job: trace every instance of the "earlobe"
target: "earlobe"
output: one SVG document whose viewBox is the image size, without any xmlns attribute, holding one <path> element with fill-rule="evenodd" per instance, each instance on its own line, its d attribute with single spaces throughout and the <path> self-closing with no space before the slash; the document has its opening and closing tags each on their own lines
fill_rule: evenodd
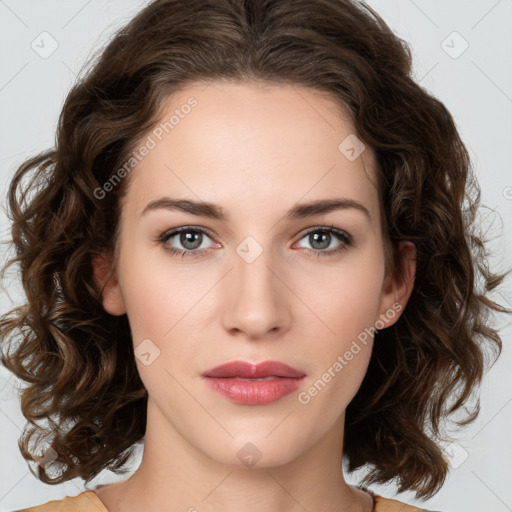
<svg viewBox="0 0 512 512">
<path fill-rule="evenodd" d="M 93 270 L 94 278 L 97 288 L 101 292 L 103 308 L 110 314 L 117 316 L 127 313 L 126 310 L 118 279 L 112 264 L 112 258 L 104 254 L 97 254 L 92 257 L 91 262 Z"/>
<path fill-rule="evenodd" d="M 416 272 L 416 250 L 415 245 L 411 242 L 401 242 L 398 249 L 401 266 L 401 273 L 396 279 L 391 276 L 387 276 L 385 286 L 383 287 L 380 314 L 378 319 L 376 319 L 377 328 L 380 330 L 391 326 L 396 322 L 405 308 L 413 289 Z"/>
</svg>

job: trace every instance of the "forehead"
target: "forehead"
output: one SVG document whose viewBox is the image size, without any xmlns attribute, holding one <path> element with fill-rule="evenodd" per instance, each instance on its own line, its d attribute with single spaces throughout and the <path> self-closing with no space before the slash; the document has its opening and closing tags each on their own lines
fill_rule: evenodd
<svg viewBox="0 0 512 512">
<path fill-rule="evenodd" d="M 372 151 L 367 147 L 357 158 L 346 150 L 352 146 L 359 152 L 355 130 L 349 116 L 337 101 L 325 93 L 301 86 L 248 82 L 215 81 L 210 83 L 198 83 L 187 86 L 168 98 L 153 129 L 144 136 L 141 143 L 153 146 L 136 166 L 130 177 L 131 182 L 125 201 L 133 214 L 141 212 L 149 201 L 164 195 L 193 198 L 223 204 L 229 212 L 229 205 L 243 204 L 256 214 L 263 208 L 286 204 L 287 208 L 296 202 L 332 197 L 348 197 L 365 203 L 374 218 L 378 218 L 375 182 L 375 159 Z"/>
</svg>

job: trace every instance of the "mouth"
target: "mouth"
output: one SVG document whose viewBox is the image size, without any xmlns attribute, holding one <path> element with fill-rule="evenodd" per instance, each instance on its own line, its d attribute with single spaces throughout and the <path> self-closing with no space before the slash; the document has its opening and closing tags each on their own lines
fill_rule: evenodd
<svg viewBox="0 0 512 512">
<path fill-rule="evenodd" d="M 243 361 L 235 361 L 212 368 L 201 374 L 211 388 L 232 402 L 241 405 L 265 405 L 277 401 L 296 390 L 301 384 L 306 374 L 303 372 L 283 363 L 275 361 L 266 361 L 256 365 Z"/>
</svg>

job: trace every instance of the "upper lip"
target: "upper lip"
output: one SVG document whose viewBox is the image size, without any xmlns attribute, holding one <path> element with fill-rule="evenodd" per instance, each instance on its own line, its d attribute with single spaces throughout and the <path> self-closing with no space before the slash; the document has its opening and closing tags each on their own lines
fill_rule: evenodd
<svg viewBox="0 0 512 512">
<path fill-rule="evenodd" d="M 297 378 L 305 376 L 305 373 L 290 366 L 284 363 L 276 361 L 265 361 L 257 364 L 253 364 L 245 361 L 232 361 L 212 368 L 202 373 L 203 377 L 214 377 L 218 378 L 222 377 L 261 378 L 272 376 L 280 377 Z"/>
</svg>

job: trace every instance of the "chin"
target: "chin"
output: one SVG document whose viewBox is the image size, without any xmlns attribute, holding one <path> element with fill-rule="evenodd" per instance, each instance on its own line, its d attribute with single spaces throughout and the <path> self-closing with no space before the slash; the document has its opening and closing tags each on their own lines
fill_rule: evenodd
<svg viewBox="0 0 512 512">
<path fill-rule="evenodd" d="M 275 431 L 269 435 L 266 429 L 263 434 L 261 430 L 260 431 L 237 436 L 233 439 L 227 435 L 223 441 L 206 437 L 210 443 L 205 446 L 195 446 L 209 458 L 223 465 L 236 469 L 260 469 L 283 466 L 291 462 L 303 453 L 306 448 L 301 439 L 294 439 L 284 431 L 279 434 Z"/>
</svg>

